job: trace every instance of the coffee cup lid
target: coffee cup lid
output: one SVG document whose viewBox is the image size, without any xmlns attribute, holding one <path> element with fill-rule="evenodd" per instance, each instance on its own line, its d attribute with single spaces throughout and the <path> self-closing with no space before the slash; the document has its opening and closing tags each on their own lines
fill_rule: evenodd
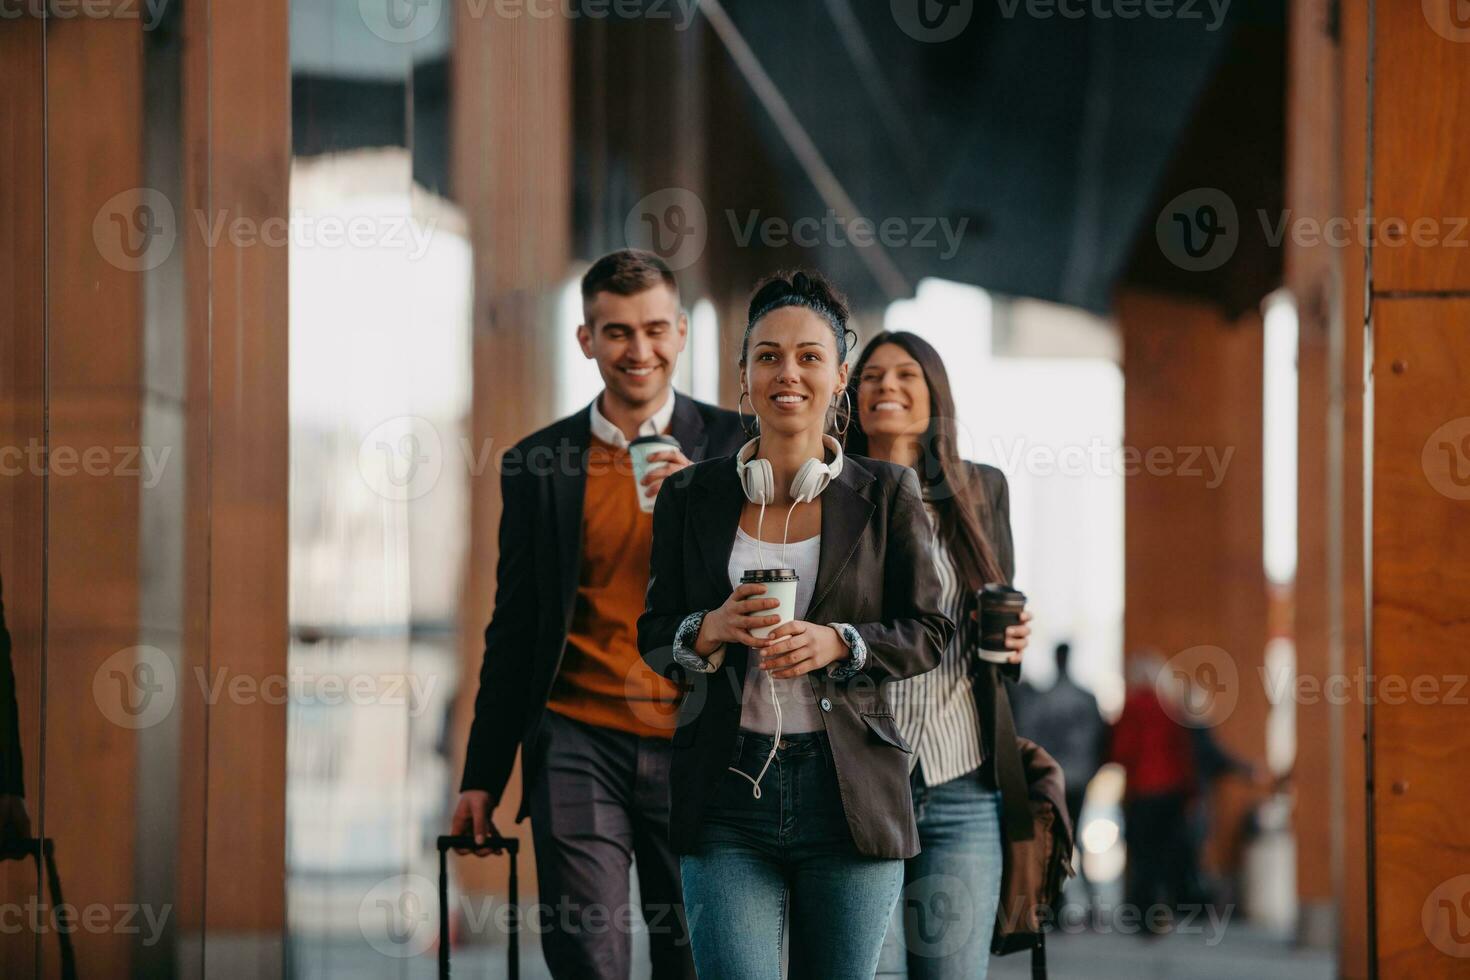
<svg viewBox="0 0 1470 980">
<path fill-rule="evenodd" d="M 680 445 L 677 439 L 671 435 L 662 434 L 652 435 L 641 436 L 634 439 L 629 443 L 630 447 L 640 445 L 656 443 L 670 445 L 676 447 Z"/>
<path fill-rule="evenodd" d="M 768 569 L 750 569 L 745 571 L 742 576 L 742 584 L 789 581 L 799 579 L 796 570 L 792 568 L 770 568 Z"/>
<path fill-rule="evenodd" d="M 994 599 L 1011 601 L 1016 600 L 1024 602 L 1026 598 L 1024 593 L 1007 585 L 1000 583 L 988 583 L 980 590 L 984 595 Z"/>
</svg>

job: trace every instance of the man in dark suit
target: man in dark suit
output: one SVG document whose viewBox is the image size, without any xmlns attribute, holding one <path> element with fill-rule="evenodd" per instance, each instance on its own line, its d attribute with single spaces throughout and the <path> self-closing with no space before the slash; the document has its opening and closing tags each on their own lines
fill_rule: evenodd
<svg viewBox="0 0 1470 980">
<path fill-rule="evenodd" d="M 508 781 L 517 749 L 522 751 L 523 797 L 517 821 L 530 815 L 543 910 L 542 947 L 554 977 L 626 979 L 630 972 L 629 866 L 635 859 L 655 978 L 693 977 L 676 857 L 668 844 L 669 772 L 677 686 L 645 666 L 638 653 L 636 628 L 648 582 L 652 524 L 651 502 L 660 485 L 696 460 L 733 453 L 743 440 L 738 415 L 676 394 L 670 384 L 677 357 L 686 344 L 687 326 L 673 272 L 653 253 L 624 249 L 597 260 L 582 281 L 584 322 L 577 330 L 583 354 L 598 364 L 605 388 L 588 407 L 527 437 L 506 454 L 500 467 L 503 502 L 495 611 L 487 629 L 478 696 L 452 832 L 484 840 L 496 833 L 490 818 Z M 660 463 L 636 489 L 627 448 L 633 438 L 672 435 L 679 445 L 648 457 Z"/>
<path fill-rule="evenodd" d="M 31 836 L 29 820 L 25 804 L 15 680 L 11 657 L 11 638 L 5 625 L 3 599 L 0 595 L 0 858 L 22 853 L 19 849 Z"/>
</svg>

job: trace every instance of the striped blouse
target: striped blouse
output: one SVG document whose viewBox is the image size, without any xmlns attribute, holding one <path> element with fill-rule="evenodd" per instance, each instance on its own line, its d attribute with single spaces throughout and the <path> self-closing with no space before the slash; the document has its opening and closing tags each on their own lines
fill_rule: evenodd
<svg viewBox="0 0 1470 980">
<path fill-rule="evenodd" d="M 886 694 L 900 730 L 914 750 L 909 767 L 922 763 L 924 782 L 935 786 L 975 771 L 984 762 L 978 714 L 971 681 L 969 659 L 961 647 L 961 635 L 968 631 L 956 629 L 935 670 L 888 684 Z M 964 611 L 965 589 L 947 549 L 936 533 L 930 550 L 941 588 L 941 610 L 959 627 Z M 931 525 L 939 527 L 938 514 L 925 502 Z"/>
</svg>

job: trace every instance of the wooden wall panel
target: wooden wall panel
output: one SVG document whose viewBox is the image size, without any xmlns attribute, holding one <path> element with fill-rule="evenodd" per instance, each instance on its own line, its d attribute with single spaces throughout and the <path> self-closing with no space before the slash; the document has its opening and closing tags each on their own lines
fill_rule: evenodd
<svg viewBox="0 0 1470 980">
<path fill-rule="evenodd" d="M 1365 451 L 1364 422 L 1366 383 L 1365 241 L 1354 239 L 1340 254 L 1341 289 L 1335 297 L 1341 311 L 1332 318 L 1339 335 L 1330 352 L 1329 366 L 1336 365 L 1336 377 L 1329 382 L 1329 397 L 1340 433 L 1341 453 L 1337 468 L 1340 497 L 1340 536 L 1334 559 L 1337 569 L 1329 578 L 1330 664 L 1354 683 L 1366 673 L 1365 566 Z M 1343 743 L 1342 870 L 1338 965 L 1341 975 L 1349 980 L 1371 976 L 1368 838 L 1368 768 L 1366 737 L 1366 704 L 1352 697 L 1343 706 L 1340 730 Z M 1367 206 L 1369 18 L 1367 0 L 1343 0 L 1339 10 L 1339 123 L 1337 137 L 1341 167 L 1341 214 L 1354 215 Z"/>
<path fill-rule="evenodd" d="M 1462 818 L 1466 749 L 1470 747 L 1465 708 L 1446 689 L 1463 671 L 1470 573 L 1462 544 L 1470 476 L 1470 234 L 1462 226 L 1470 212 L 1470 187 L 1463 178 L 1470 156 L 1464 136 L 1470 105 L 1470 28 L 1456 18 L 1455 4 L 1405 4 L 1375 0 L 1367 44 L 1372 114 L 1368 162 L 1370 203 L 1379 229 L 1368 252 L 1372 498 L 1371 641 L 1369 667 L 1378 684 L 1409 684 L 1395 699 L 1386 685 L 1368 706 L 1371 738 L 1374 960 L 1381 976 L 1463 976 L 1470 945 L 1464 942 L 1470 896 L 1470 838 Z M 1438 238 L 1397 243 L 1388 226 L 1392 220 L 1423 222 Z"/>
<path fill-rule="evenodd" d="M 138 687 L 111 687 L 115 668 L 130 675 L 131 664 L 108 660 L 138 643 L 138 545 L 140 498 L 138 477 L 107 467 L 98 472 L 64 472 L 62 452 L 104 451 L 115 462 L 117 450 L 140 446 L 143 278 L 124 264 L 123 234 L 134 248 L 146 242 L 134 234 L 134 204 L 108 202 L 142 184 L 143 82 L 142 34 L 138 21 L 89 18 L 56 19 L 46 25 L 48 349 L 47 368 L 51 466 L 48 489 L 44 795 L 41 802 L 47 836 L 55 837 L 70 901 L 80 904 L 125 905 L 134 901 L 135 778 L 139 734 L 118 721 L 123 698 L 152 697 Z M 127 976 L 133 938 L 116 930 L 75 932 L 78 972 L 86 976 Z M 43 973 L 58 971 L 57 943 L 43 942 Z M 94 679 L 101 673 L 101 696 L 94 696 Z M 105 222 L 94 236 L 99 212 Z"/>
<path fill-rule="evenodd" d="M 1377 0 L 1374 43 L 1373 213 L 1377 227 L 1373 260 L 1374 292 L 1442 290 L 1470 291 L 1470 162 L 1470 139 L 1466 139 L 1466 122 L 1470 117 L 1470 24 L 1456 14 L 1464 5 L 1456 2 L 1419 3 L 1400 0 Z M 1424 222 L 1418 241 L 1413 237 L 1415 221 Z"/>
<path fill-rule="evenodd" d="M 32 834 L 40 833 L 40 783 L 44 568 L 44 480 L 18 452 L 44 443 L 45 234 L 43 29 L 39 19 L 28 17 L 0 22 L 0 106 L 0 235 L 0 445 L 6 453 L 0 478 L 0 569 L 6 626 L 11 636 L 22 757 Z M 22 977 L 37 973 L 37 938 L 29 929 L 0 931 L 0 975 Z M 0 862 L 0 902 L 21 905 L 39 896 L 36 869 L 28 862 Z"/>
<path fill-rule="evenodd" d="M 1464 545 L 1470 502 L 1470 299 L 1376 300 L 1374 374 L 1373 667 L 1380 689 L 1374 708 L 1378 962 L 1383 976 L 1463 976 L 1469 945 L 1463 902 L 1470 898 L 1470 872 L 1470 827 L 1464 819 L 1465 787 L 1470 784 L 1470 735 L 1465 650 L 1470 647 L 1470 619 L 1466 615 L 1470 576 Z M 1388 687 L 1397 677 L 1404 688 Z"/>
</svg>

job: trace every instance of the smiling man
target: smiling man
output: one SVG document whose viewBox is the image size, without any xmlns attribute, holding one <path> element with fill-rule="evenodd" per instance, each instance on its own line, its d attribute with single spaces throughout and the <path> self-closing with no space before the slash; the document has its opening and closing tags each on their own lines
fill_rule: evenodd
<svg viewBox="0 0 1470 980">
<path fill-rule="evenodd" d="M 647 667 L 637 652 L 636 622 L 645 605 L 653 516 L 640 505 L 639 494 L 652 498 L 666 478 L 704 457 L 732 454 L 743 440 L 737 414 L 678 395 L 670 382 L 688 333 L 674 274 L 654 253 L 624 249 L 598 259 L 582 280 L 584 321 L 576 333 L 584 355 L 597 363 L 605 388 L 589 406 L 525 438 L 504 456 L 501 479 L 503 503 L 495 610 L 485 635 L 485 650 L 462 784 L 450 832 L 484 839 L 495 832 L 489 816 L 502 797 L 518 747 L 522 750 L 523 799 L 516 820 L 531 818 L 543 920 L 542 946 L 552 976 L 625 980 L 630 974 L 630 866 L 636 856 L 643 916 L 648 925 L 654 978 L 694 977 L 676 859 L 668 843 L 668 782 L 676 686 Z M 662 463 L 635 486 L 628 443 L 649 435 L 672 435 L 680 446 L 650 455 L 650 463 Z"/>
</svg>

